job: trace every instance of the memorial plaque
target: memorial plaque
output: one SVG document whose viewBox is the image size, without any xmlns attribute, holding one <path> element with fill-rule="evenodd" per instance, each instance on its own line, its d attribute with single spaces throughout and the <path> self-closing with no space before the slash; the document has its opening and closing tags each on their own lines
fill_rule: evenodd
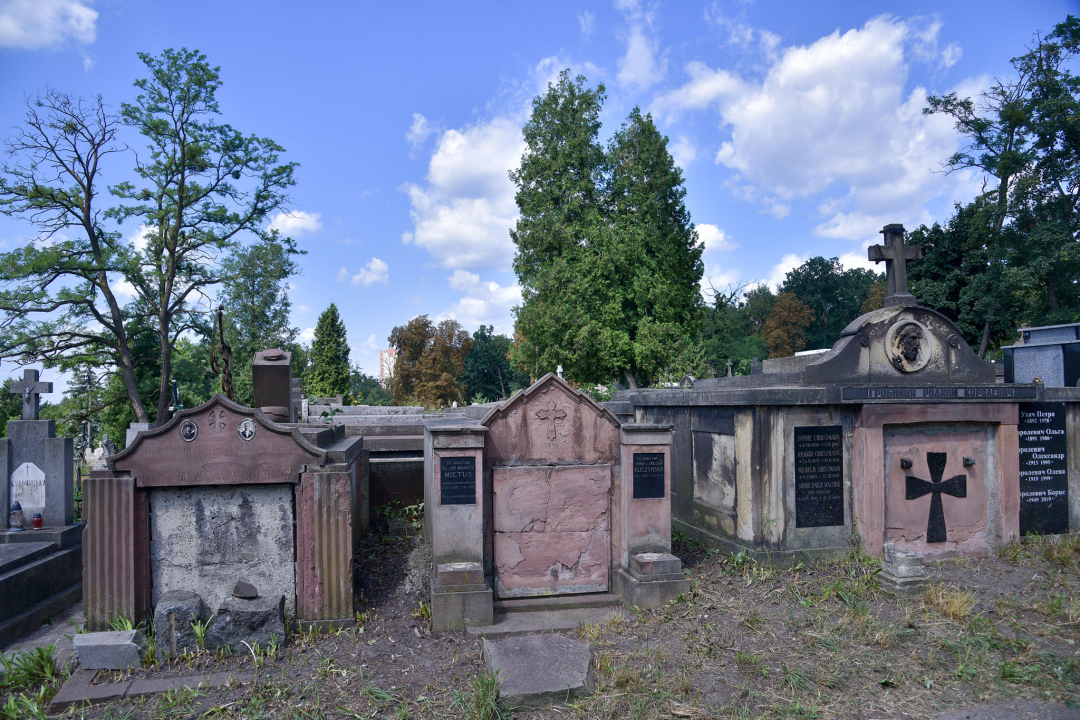
<svg viewBox="0 0 1080 720">
<path fill-rule="evenodd" d="M 664 453 L 633 453 L 633 499 L 650 499 L 663 498 L 665 494 L 665 468 Z"/>
<path fill-rule="evenodd" d="M 843 460 L 842 426 L 794 427 L 796 528 L 844 525 Z"/>
<path fill-rule="evenodd" d="M 440 496 L 442 505 L 476 505 L 476 480 L 475 457 L 471 456 L 463 457 L 440 457 Z"/>
<path fill-rule="evenodd" d="M 1020 511 L 1019 524 L 1021 537 L 1028 534 L 1063 534 L 1069 532 L 1067 490 L 1068 484 L 1066 410 L 1066 403 L 1024 403 L 1019 406 L 1019 424 Z"/>
</svg>

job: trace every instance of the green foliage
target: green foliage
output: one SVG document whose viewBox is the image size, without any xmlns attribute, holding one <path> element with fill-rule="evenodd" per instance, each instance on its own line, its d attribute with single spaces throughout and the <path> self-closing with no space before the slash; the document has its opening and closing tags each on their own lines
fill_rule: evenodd
<svg viewBox="0 0 1080 720">
<path fill-rule="evenodd" d="M 778 291 L 793 294 L 813 312 L 813 318 L 805 331 L 806 347 L 810 349 L 830 348 L 839 338 L 844 327 L 861 314 L 861 308 L 872 286 L 883 278 L 880 274 L 864 269 L 844 269 L 837 258 L 814 257 L 788 273 Z"/>
<path fill-rule="evenodd" d="M 350 389 L 349 347 L 344 324 L 340 317 L 336 304 L 332 303 L 320 316 L 316 325 L 310 355 L 310 367 L 305 374 L 305 389 L 309 395 L 319 397 L 330 397 L 348 393 Z"/>
<path fill-rule="evenodd" d="M 512 354 L 515 366 L 535 377 L 563 365 L 566 378 L 580 382 L 600 382 L 620 375 L 633 387 L 637 381 L 651 382 L 694 342 L 702 309 L 697 284 L 702 275 L 701 246 L 685 209 L 682 177 L 652 119 L 635 109 L 605 151 L 598 140 L 605 88 L 586 89 L 583 76 L 572 79 L 565 70 L 554 85 L 534 100 L 532 114 L 522 131 L 529 150 L 511 176 L 517 187 L 516 200 L 521 216 L 511 236 L 517 246 L 514 267 L 522 287 L 523 303 L 516 311 L 517 328 Z"/>
<path fill-rule="evenodd" d="M 528 386 L 528 377 L 511 365 L 509 358 L 512 345 L 510 338 L 502 335 L 494 335 L 493 326 L 481 325 L 472 337 L 472 346 L 464 361 L 463 372 L 460 381 L 465 387 L 465 394 L 472 398 L 485 398 L 479 402 L 485 402 L 506 398 L 518 390 Z"/>
<path fill-rule="evenodd" d="M 22 404 L 20 395 L 11 392 L 10 387 L 13 381 L 13 378 L 7 378 L 0 387 L 0 437 L 7 437 L 7 421 L 21 418 Z"/>
<path fill-rule="evenodd" d="M 355 404 L 360 404 L 380 406 L 389 405 L 392 399 L 391 391 L 382 386 L 377 378 L 364 372 L 357 363 L 351 367 L 349 392 Z"/>
<path fill-rule="evenodd" d="M 701 333 L 702 350 L 711 375 L 727 376 L 727 361 L 732 361 L 732 375 L 748 374 L 751 361 L 755 358 L 762 359 L 768 356 L 768 347 L 760 335 L 764 321 L 773 307 L 774 296 L 767 286 L 761 285 L 740 296 L 743 288 L 734 287 L 724 291 L 713 289 L 713 304 L 704 309 Z"/>
<path fill-rule="evenodd" d="M 281 238 L 274 229 L 249 246 L 238 248 L 221 263 L 225 274 L 219 303 L 224 310 L 226 339 L 233 351 L 233 374 L 235 399 L 242 404 L 250 406 L 255 402 L 252 393 L 252 362 L 256 352 L 269 348 L 292 349 L 299 331 L 289 325 L 291 304 L 287 292 L 289 278 L 299 273 L 300 267 L 292 257 L 307 253 L 298 249 L 291 238 Z"/>
<path fill-rule="evenodd" d="M 394 372 L 389 384 L 394 404 L 419 403 L 427 407 L 442 407 L 464 400 L 463 388 L 459 380 L 464 370 L 465 359 L 471 350 L 473 341 L 456 321 L 447 319 L 435 326 L 426 315 L 419 315 L 406 325 L 393 328 L 388 342 L 396 349 Z"/>
</svg>

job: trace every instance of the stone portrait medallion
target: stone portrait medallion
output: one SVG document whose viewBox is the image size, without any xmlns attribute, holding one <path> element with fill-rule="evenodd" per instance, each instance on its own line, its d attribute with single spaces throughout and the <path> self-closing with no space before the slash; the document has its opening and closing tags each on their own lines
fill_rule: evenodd
<svg viewBox="0 0 1080 720">
<path fill-rule="evenodd" d="M 179 425 L 179 433 L 181 438 L 186 442 L 192 442 L 198 437 L 199 431 L 198 425 L 192 419 L 186 419 Z"/>
<path fill-rule="evenodd" d="M 904 372 L 915 372 L 925 367 L 929 360 L 933 349 L 932 337 L 928 329 L 920 323 L 912 320 L 903 320 L 893 325 L 886 334 L 885 343 L 885 350 L 892 364 L 898 369 Z"/>
</svg>

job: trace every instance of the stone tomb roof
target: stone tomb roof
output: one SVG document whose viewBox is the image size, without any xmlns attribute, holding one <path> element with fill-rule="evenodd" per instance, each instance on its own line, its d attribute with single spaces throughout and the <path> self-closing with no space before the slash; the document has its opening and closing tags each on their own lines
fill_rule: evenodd
<svg viewBox="0 0 1080 720">
<path fill-rule="evenodd" d="M 520 391 L 488 412 L 480 423 L 488 428 L 485 446 L 487 455 L 493 464 L 586 464 L 615 462 L 619 456 L 619 421 L 608 409 L 600 405 L 586 393 L 573 387 L 553 373 L 549 373 L 528 388 Z"/>
<path fill-rule="evenodd" d="M 283 427 L 272 422 L 259 410 L 242 406 L 219 394 L 196 408 L 179 411 L 168 423 L 156 429 L 140 432 L 132 444 L 123 451 L 108 457 L 108 468 L 114 473 L 131 474 L 139 487 L 284 483 L 297 483 L 303 467 L 309 464 L 326 465 L 328 452 L 308 442 L 295 427 Z"/>
</svg>

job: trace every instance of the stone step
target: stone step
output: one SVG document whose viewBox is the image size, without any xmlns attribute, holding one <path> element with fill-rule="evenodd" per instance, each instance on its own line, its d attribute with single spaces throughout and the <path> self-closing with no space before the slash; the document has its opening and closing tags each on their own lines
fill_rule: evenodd
<svg viewBox="0 0 1080 720">
<path fill-rule="evenodd" d="M 0 650 L 22 637 L 39 629 L 46 620 L 53 617 L 82 600 L 82 583 L 78 582 L 74 585 L 58 592 L 35 604 L 13 617 L 4 619 L 0 623 Z"/>
<path fill-rule="evenodd" d="M 420 415 L 351 415 L 340 413 L 334 415 L 332 419 L 328 418 L 323 418 L 318 414 L 312 413 L 308 415 L 311 422 L 331 422 L 348 426 L 362 425 L 385 426 L 410 425 L 416 425 L 425 417 Z"/>
<path fill-rule="evenodd" d="M 536 597 L 499 599 L 493 602 L 493 608 L 496 613 L 503 612 L 539 612 L 580 608 L 617 607 L 623 605 L 623 597 L 617 593 L 590 593 L 588 594 L 578 594 L 556 595 Z"/>
<path fill-rule="evenodd" d="M 54 544 L 58 549 L 64 549 L 81 544 L 83 531 L 85 523 L 77 523 L 72 525 L 59 527 L 47 527 L 37 530 L 32 529 L 13 532 L 9 530 L 0 531 L 0 544 L 31 543 L 45 542 Z"/>
<path fill-rule="evenodd" d="M 0 545 L 0 575 L 4 574 L 44 556 L 58 548 L 53 542 L 29 542 L 27 543 L 16 543 Z"/>
<path fill-rule="evenodd" d="M 363 435 L 365 439 L 365 447 L 368 447 L 368 438 L 375 437 L 419 437 L 422 444 L 424 433 L 424 426 L 420 423 L 413 425 L 360 425 L 344 424 L 344 429 L 347 436 Z"/>
<path fill-rule="evenodd" d="M 577 608 L 537 612 L 495 612 L 493 625 L 466 628 L 466 634 L 471 637 L 479 637 L 494 638 L 550 632 L 572 631 L 587 623 L 604 623 L 622 612 L 620 607 L 594 607 L 590 608 Z"/>
<path fill-rule="evenodd" d="M 0 575 L 0 623 L 4 623 L 82 581 L 82 544 L 75 547 L 49 553 Z M 34 626 L 23 629 L 15 636 L 38 628 Z"/>
</svg>

